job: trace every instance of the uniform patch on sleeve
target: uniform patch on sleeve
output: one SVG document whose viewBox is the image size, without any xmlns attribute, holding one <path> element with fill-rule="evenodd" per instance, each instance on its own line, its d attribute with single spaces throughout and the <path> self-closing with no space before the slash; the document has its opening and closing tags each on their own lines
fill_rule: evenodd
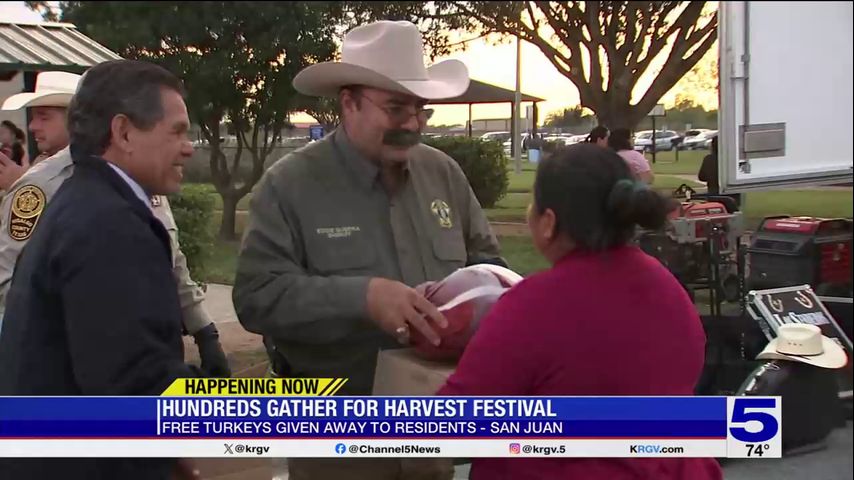
<svg viewBox="0 0 854 480">
<path fill-rule="evenodd" d="M 46 197 L 42 189 L 36 186 L 30 185 L 26 185 L 16 191 L 12 200 L 11 213 L 8 229 L 9 236 L 14 240 L 23 241 L 28 239 L 34 230 L 40 217 L 46 205 Z"/>
</svg>

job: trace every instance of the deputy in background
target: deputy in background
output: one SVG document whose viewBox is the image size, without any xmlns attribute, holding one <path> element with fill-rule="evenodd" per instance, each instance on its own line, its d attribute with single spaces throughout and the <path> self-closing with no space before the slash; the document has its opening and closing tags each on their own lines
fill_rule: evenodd
<svg viewBox="0 0 854 480">
<path fill-rule="evenodd" d="M 3 103 L 2 110 L 17 110 L 27 107 L 32 117 L 27 127 L 37 145 L 39 153 L 37 157 L 30 162 L 16 163 L 6 156 L 0 156 L 0 190 L 8 191 L 11 187 L 30 167 L 57 153 L 68 145 L 68 134 L 65 126 L 66 112 L 69 100 L 73 94 L 79 79 L 79 75 L 66 72 L 42 72 L 37 77 L 34 92 L 26 92 L 10 96 Z"/>
<path fill-rule="evenodd" d="M 80 80 L 80 76 L 65 72 L 43 72 L 38 77 L 35 91 L 10 96 L 3 104 L 2 110 L 30 109 L 32 118 L 29 126 L 41 153 L 50 157 L 40 161 L 13 181 L 0 205 L 0 335 L 2 335 L 3 313 L 15 265 L 21 252 L 32 236 L 46 207 L 62 184 L 73 174 L 74 166 L 68 147 L 69 136 L 66 124 L 67 109 Z M 204 294 L 197 284 L 191 279 L 185 256 L 180 248 L 177 227 L 167 197 L 153 194 L 150 199 L 151 210 L 169 232 L 174 276 L 181 302 L 184 331 L 193 336 L 198 347 L 203 369 L 212 376 L 231 376 L 228 363 L 220 345 L 218 330 L 203 306 Z M 0 153 L 0 170 L 6 162 Z"/>
<path fill-rule="evenodd" d="M 200 371 L 184 363 L 180 330 L 182 313 L 172 271 L 172 255 L 168 231 L 151 211 L 150 196 L 172 194 L 180 189 L 183 165 L 193 152 L 187 133 L 190 125 L 179 79 L 167 71 L 150 63 L 121 60 L 102 63 L 87 71 L 69 107 L 68 125 L 74 169 L 45 210 L 20 257 L 8 296 L 4 329 L 0 339 L 0 395 L 65 396 L 159 396 L 176 378 L 200 376 Z M 8 478 L 116 479 L 165 479 L 175 470 L 176 461 L 168 459 L 2 459 L 0 469 Z"/>
<path fill-rule="evenodd" d="M 440 280 L 458 268 L 482 262 L 505 263 L 499 256 L 499 245 L 459 164 L 440 151 L 419 143 L 430 114 L 424 107 L 429 99 L 456 97 L 466 91 L 470 81 L 464 64 L 452 59 L 425 69 L 421 35 L 412 23 L 383 21 L 356 28 L 347 34 L 343 43 L 342 62 L 320 63 L 304 70 L 293 80 L 296 90 L 307 95 L 339 98 L 343 124 L 333 133 L 281 159 L 267 171 L 253 192 L 248 224 L 240 254 L 233 297 L 238 318 L 247 330 L 263 335 L 274 354 L 273 363 L 280 375 L 349 378 L 340 392 L 345 395 L 371 395 L 378 350 L 406 343 L 411 329 L 418 329 L 429 339 L 438 343 L 437 329 L 446 327 L 446 320 L 414 287 L 424 282 Z M 403 472 L 400 461 L 389 459 L 336 459 L 290 459 L 289 470 L 292 479 L 327 479 L 450 478 L 449 470 L 429 477 L 427 470 Z"/>
</svg>

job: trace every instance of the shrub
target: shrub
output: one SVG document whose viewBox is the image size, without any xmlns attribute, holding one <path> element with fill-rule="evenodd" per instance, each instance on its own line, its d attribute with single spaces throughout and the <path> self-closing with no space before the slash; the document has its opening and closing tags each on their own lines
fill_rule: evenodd
<svg viewBox="0 0 854 480">
<path fill-rule="evenodd" d="M 556 140 L 543 140 L 542 149 L 543 153 L 549 155 L 555 154 L 558 150 L 562 149 L 565 145 L 564 143 Z"/>
<path fill-rule="evenodd" d="M 201 184 L 185 184 L 179 193 L 170 196 L 169 201 L 179 232 L 179 240 L 181 249 L 186 257 L 188 266 L 192 279 L 198 282 L 205 277 L 205 263 L 210 257 L 214 245 L 213 240 L 214 236 L 211 226 L 215 203 L 215 194 L 211 194 L 209 186 Z"/>
<path fill-rule="evenodd" d="M 425 140 L 425 143 L 444 152 L 452 158 L 459 164 L 466 176 L 478 200 L 483 208 L 492 208 L 506 193 L 509 182 L 507 168 L 507 158 L 504 153 L 502 144 L 494 141 L 486 141 L 465 137 L 437 137 Z"/>
</svg>

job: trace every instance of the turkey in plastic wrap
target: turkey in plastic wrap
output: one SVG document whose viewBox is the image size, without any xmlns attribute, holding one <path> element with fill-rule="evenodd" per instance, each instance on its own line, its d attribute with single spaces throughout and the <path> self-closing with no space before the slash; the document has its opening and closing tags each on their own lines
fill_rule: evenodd
<svg viewBox="0 0 854 480">
<path fill-rule="evenodd" d="M 434 360 L 455 360 L 460 357 L 469 341 L 477 330 L 482 319 L 503 294 L 522 279 L 520 275 L 506 268 L 489 264 L 478 264 L 457 270 L 442 280 L 423 284 L 415 288 L 429 301 L 436 306 L 448 321 L 448 328 L 434 328 L 442 340 L 439 346 L 432 345 L 419 331 L 412 329 L 411 341 L 416 351 L 421 357 Z"/>
</svg>

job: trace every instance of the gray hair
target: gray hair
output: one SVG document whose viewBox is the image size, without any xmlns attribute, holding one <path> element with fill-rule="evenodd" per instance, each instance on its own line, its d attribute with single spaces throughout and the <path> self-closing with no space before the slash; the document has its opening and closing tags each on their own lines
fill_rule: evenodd
<svg viewBox="0 0 854 480">
<path fill-rule="evenodd" d="M 89 69 L 81 79 L 76 92 L 69 106 L 68 115 L 69 140 L 75 150 L 87 154 L 102 155 L 111 142 L 111 124 L 114 117 L 121 114 L 126 115 L 136 127 L 145 130 L 150 129 L 165 116 L 161 98 L 161 90 L 165 88 L 173 90 L 183 95 L 183 87 L 181 81 L 172 73 L 157 65 L 147 62 L 127 60 L 114 60 L 99 64 Z"/>
</svg>

